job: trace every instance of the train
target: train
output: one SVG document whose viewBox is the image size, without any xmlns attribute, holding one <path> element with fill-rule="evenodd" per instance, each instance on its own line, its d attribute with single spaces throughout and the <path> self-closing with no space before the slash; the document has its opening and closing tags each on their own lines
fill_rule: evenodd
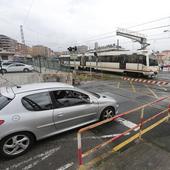
<svg viewBox="0 0 170 170">
<path fill-rule="evenodd" d="M 82 70 L 93 70 L 113 72 L 117 72 L 125 74 L 130 75 L 140 76 L 155 77 L 158 75 L 159 71 L 159 67 L 158 62 L 156 56 L 152 51 L 146 50 L 139 50 L 137 51 L 113 51 L 93 52 L 89 52 L 82 54 L 78 54 L 62 55 L 59 57 L 60 63 L 61 66 L 68 67 L 75 69 Z"/>
</svg>

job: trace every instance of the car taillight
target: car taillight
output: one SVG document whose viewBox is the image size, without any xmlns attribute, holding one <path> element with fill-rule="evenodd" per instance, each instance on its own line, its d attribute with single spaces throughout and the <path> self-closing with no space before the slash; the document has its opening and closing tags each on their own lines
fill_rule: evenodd
<svg viewBox="0 0 170 170">
<path fill-rule="evenodd" d="M 2 125 L 5 121 L 4 120 L 0 120 L 0 125 Z"/>
</svg>

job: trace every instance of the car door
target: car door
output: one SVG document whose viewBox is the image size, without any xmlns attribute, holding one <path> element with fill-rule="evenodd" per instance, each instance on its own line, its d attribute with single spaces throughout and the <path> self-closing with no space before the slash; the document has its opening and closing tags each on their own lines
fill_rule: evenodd
<svg viewBox="0 0 170 170">
<path fill-rule="evenodd" d="M 97 120 L 98 107 L 98 103 L 96 99 L 94 97 L 93 99 L 88 95 L 78 91 L 74 90 L 57 90 L 52 92 L 53 99 L 55 103 L 54 104 L 55 106 L 53 116 L 55 126 L 58 132 L 59 131 L 64 131 L 68 129 L 74 128 Z"/>
<path fill-rule="evenodd" d="M 25 65 L 21 63 L 17 63 L 16 66 L 16 71 L 20 72 L 24 70 L 25 66 Z"/>
<path fill-rule="evenodd" d="M 7 71 L 10 72 L 15 72 L 16 70 L 16 64 L 11 64 L 7 67 Z"/>
<path fill-rule="evenodd" d="M 48 91 L 46 92 L 34 92 L 34 94 L 30 94 L 23 97 L 22 99 L 22 103 L 25 108 L 29 111 L 27 114 L 24 114 L 23 120 L 26 119 L 25 125 L 25 127 L 28 123 L 36 134 L 36 136 L 41 137 L 39 138 L 46 136 L 50 136 L 50 134 L 54 133 L 56 130 L 54 126 L 53 117 L 53 107 L 50 95 Z"/>
</svg>

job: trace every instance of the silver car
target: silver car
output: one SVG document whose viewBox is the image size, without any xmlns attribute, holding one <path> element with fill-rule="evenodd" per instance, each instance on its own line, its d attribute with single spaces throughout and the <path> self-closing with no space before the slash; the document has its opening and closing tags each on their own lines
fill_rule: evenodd
<svg viewBox="0 0 170 170">
<path fill-rule="evenodd" d="M 100 120 L 102 120 L 113 117 L 118 111 L 119 106 L 115 100 L 111 97 L 82 90 L 70 85 L 61 83 L 36 83 L 38 84 L 33 84 L 18 86 L 1 88 L 0 99 L 0 155 L 7 158 L 13 158 L 22 154 L 29 150 L 33 143 L 38 140 L 78 127 Z"/>
<path fill-rule="evenodd" d="M 30 65 L 25 64 L 21 63 L 12 63 L 10 64 L 6 63 L 2 63 L 2 71 L 3 73 L 10 72 L 26 72 L 33 71 L 34 68 Z"/>
</svg>

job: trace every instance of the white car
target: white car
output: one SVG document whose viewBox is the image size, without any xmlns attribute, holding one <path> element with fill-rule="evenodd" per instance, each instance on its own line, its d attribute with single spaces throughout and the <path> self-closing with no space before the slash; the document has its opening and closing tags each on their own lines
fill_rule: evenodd
<svg viewBox="0 0 170 170">
<path fill-rule="evenodd" d="M 34 69 L 31 65 L 27 65 L 22 63 L 12 63 L 8 65 L 2 65 L 2 71 L 3 73 L 12 72 L 28 72 L 33 70 Z"/>
</svg>

